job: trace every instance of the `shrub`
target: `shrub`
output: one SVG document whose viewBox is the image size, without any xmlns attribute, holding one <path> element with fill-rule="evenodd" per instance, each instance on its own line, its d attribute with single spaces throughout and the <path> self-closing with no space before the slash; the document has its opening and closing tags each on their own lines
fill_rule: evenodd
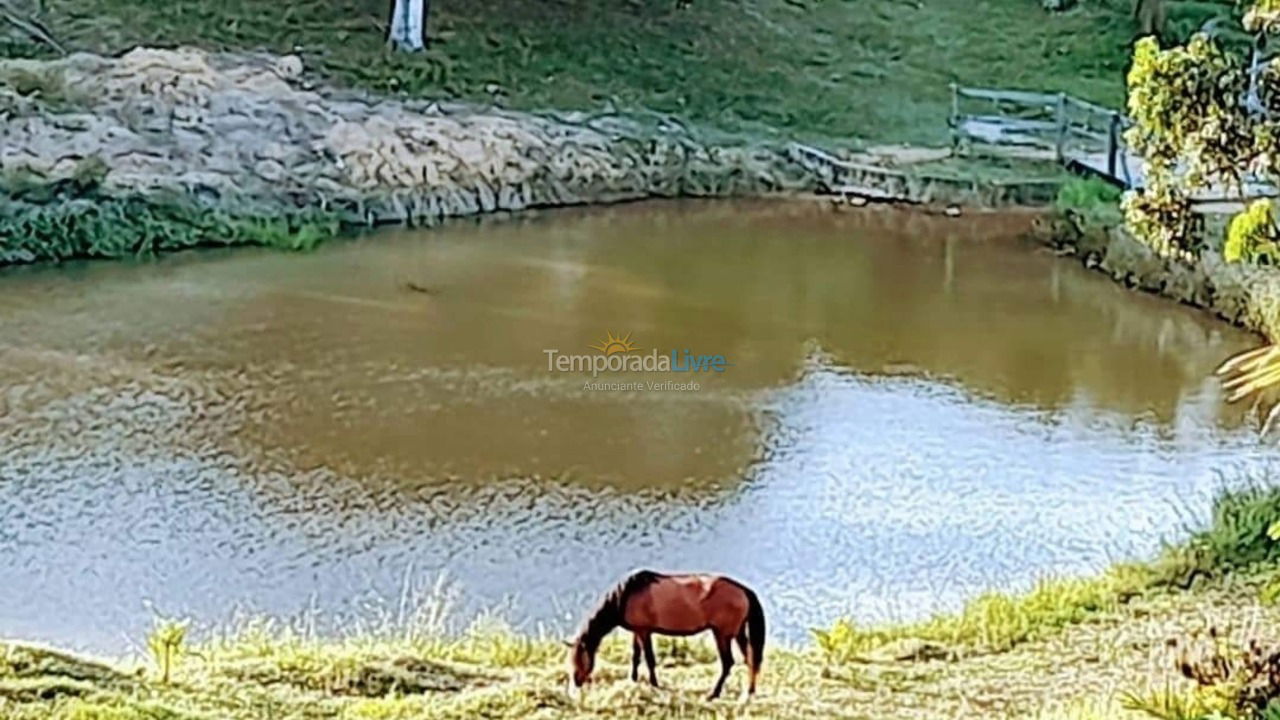
<svg viewBox="0 0 1280 720">
<path fill-rule="evenodd" d="M 1249 204 L 1247 208 L 1231 220 L 1223 248 L 1224 258 L 1229 262 L 1241 261 L 1274 266 L 1280 259 L 1280 234 L 1277 230 L 1273 207 L 1270 199 L 1259 199 Z"/>
<path fill-rule="evenodd" d="M 1194 720 L 1208 717 L 1247 720 L 1273 720 L 1280 717 L 1280 651 L 1271 640 L 1252 637 L 1242 644 L 1233 643 L 1221 634 L 1216 627 L 1210 627 L 1206 635 L 1194 633 L 1188 637 L 1170 639 L 1166 645 L 1175 651 L 1173 663 L 1180 674 L 1194 683 L 1194 688 L 1182 694 L 1169 689 L 1144 695 L 1129 693 L 1125 699 L 1125 707 L 1165 720 Z"/>
<path fill-rule="evenodd" d="M 297 209 L 271 214 L 266 212 L 233 214 L 179 195 L 77 196 L 58 197 L 46 202 L 0 194 L 0 265 L 81 258 L 147 257 L 161 252 L 213 245 L 255 245 L 291 249 L 308 249 L 339 232 L 337 215 L 324 211 Z"/>
<path fill-rule="evenodd" d="M 1202 571 L 1217 573 L 1280 561 L 1280 544 L 1273 540 L 1267 533 L 1280 518 L 1280 487 L 1254 483 L 1247 487 L 1223 491 L 1215 501 L 1209 528 L 1194 535 L 1185 546 Z"/>
</svg>

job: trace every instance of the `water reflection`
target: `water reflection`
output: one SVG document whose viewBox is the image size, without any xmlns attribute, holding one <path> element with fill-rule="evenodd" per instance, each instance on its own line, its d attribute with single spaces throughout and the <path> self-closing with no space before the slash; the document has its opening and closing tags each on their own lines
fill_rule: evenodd
<svg viewBox="0 0 1280 720">
<path fill-rule="evenodd" d="M 720 568 L 763 588 L 780 630 L 793 639 L 844 611 L 867 619 L 950 607 L 983 587 L 1025 584 L 1039 573 L 1090 570 L 1120 555 L 1149 552 L 1186 513 L 1202 512 L 1219 470 L 1272 462 L 1206 375 L 1222 358 L 1253 341 L 1186 308 L 1123 291 L 1104 279 L 1019 243 L 1023 215 L 951 219 L 892 212 L 845 214 L 789 203 L 668 204 L 566 212 L 500 224 L 461 224 L 428 233 L 382 233 L 300 257 L 252 251 L 187 255 L 140 266 L 86 265 L 0 274 L 0 632 L 113 649 L 149 623 L 146 606 L 220 620 L 236 605 L 283 614 L 311 606 L 354 612 L 371 596 L 396 597 L 405 574 L 447 571 L 466 587 L 472 609 L 508 599 L 516 621 L 565 623 L 611 578 L 637 565 Z M 614 393 L 585 390 L 582 375 L 546 372 L 544 348 L 584 353 L 608 331 L 632 333 L 642 347 L 724 353 L 734 365 L 690 393 Z"/>
</svg>

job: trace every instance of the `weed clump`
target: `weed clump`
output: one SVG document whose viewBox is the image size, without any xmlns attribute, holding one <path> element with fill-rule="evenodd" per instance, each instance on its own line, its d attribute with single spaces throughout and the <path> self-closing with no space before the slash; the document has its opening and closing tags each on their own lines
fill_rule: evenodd
<svg viewBox="0 0 1280 720">
<path fill-rule="evenodd" d="M 1196 718 L 1215 718 L 1235 720 L 1273 720 L 1280 717 L 1280 646 L 1268 639 L 1252 637 L 1242 644 L 1231 643 L 1217 627 L 1210 627 L 1206 633 L 1194 633 L 1184 638 L 1171 638 L 1165 644 L 1174 651 L 1173 663 L 1180 675 L 1195 684 L 1189 692 L 1178 692 L 1170 688 L 1145 694 L 1129 693 L 1124 697 L 1124 707 L 1164 720 L 1192 720 Z"/>
</svg>

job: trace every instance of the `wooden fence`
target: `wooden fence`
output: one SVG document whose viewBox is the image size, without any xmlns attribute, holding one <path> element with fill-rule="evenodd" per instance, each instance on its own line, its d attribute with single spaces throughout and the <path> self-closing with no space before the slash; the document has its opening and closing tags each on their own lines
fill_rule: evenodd
<svg viewBox="0 0 1280 720">
<path fill-rule="evenodd" d="M 1064 94 L 963 87 L 953 84 L 949 123 L 954 151 L 963 152 L 983 145 L 1001 148 L 1004 155 L 1011 148 L 1020 148 L 1032 156 L 1048 156 L 1069 166 L 1095 173 L 1127 189 L 1141 185 L 1140 169 L 1130 167 L 1137 164 L 1125 144 L 1123 134 L 1132 123 L 1119 112 Z"/>
</svg>

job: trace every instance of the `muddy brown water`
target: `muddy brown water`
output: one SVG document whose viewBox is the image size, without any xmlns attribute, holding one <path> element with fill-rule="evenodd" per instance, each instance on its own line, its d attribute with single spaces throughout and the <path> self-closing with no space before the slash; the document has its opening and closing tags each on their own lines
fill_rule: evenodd
<svg viewBox="0 0 1280 720">
<path fill-rule="evenodd" d="M 760 590 L 777 631 L 792 642 L 841 615 L 870 620 L 915 617 L 947 609 L 987 588 L 1023 588 L 1041 575 L 1089 572 L 1117 559 L 1144 556 L 1203 516 L 1216 486 L 1270 467 L 1276 458 L 1208 376 L 1221 359 L 1257 341 L 1190 308 L 1134 293 L 1019 239 L 1030 215 L 947 218 L 891 211 L 834 212 L 807 203 L 656 203 L 552 212 L 500 223 L 461 223 L 434 230 L 381 232 L 301 256 L 257 250 L 198 252 L 140 264 L 89 263 L 0 272 L 0 633 L 104 651 L 137 646 L 154 613 L 223 624 L 238 613 L 335 618 L 399 617 L 403 587 L 426 587 L 443 574 L 457 592 L 456 620 L 494 608 L 519 628 L 568 629 L 598 592 L 632 567 L 709 569 L 732 573 Z M 587 374 L 548 370 L 547 350 L 590 356 L 608 333 L 630 337 L 637 355 L 722 355 L 724 371 L 605 373 L 596 383 L 642 383 L 640 390 L 593 386 Z M 697 383 L 698 390 L 647 389 L 648 383 Z"/>
</svg>

